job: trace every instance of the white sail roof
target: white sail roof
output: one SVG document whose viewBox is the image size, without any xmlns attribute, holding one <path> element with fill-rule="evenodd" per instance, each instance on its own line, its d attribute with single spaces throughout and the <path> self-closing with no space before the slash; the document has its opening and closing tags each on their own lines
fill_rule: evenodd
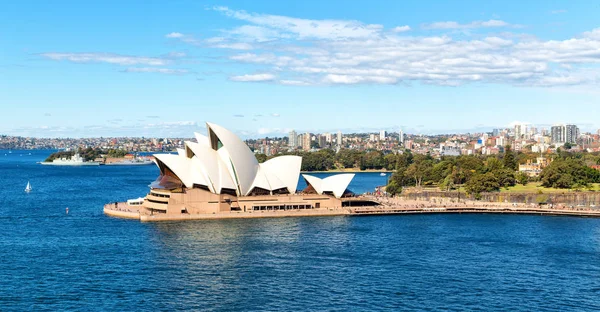
<svg viewBox="0 0 600 312">
<path fill-rule="evenodd" d="M 196 184 L 206 186 L 211 192 L 219 194 L 225 189 L 235 190 L 239 196 L 248 195 L 255 187 L 270 191 L 285 189 L 290 193 L 295 194 L 299 177 L 302 158 L 298 156 L 279 156 L 259 165 L 255 156 L 246 144 L 232 132 L 218 125 L 207 123 L 208 137 L 194 132 L 197 142 L 185 141 L 185 149 L 177 149 L 177 154 L 155 154 L 155 161 L 159 167 L 166 166 L 177 176 L 186 187 L 192 187 Z"/>
<path fill-rule="evenodd" d="M 193 187 L 192 171 L 190 167 L 190 162 L 188 158 L 182 157 L 178 155 L 170 154 L 154 154 L 155 159 L 163 164 L 171 170 L 179 179 L 186 187 Z"/>
<path fill-rule="evenodd" d="M 227 151 L 229 159 L 223 159 L 226 163 L 230 161 L 233 169 L 233 174 L 236 178 L 238 189 L 240 195 L 246 195 L 251 189 L 252 184 L 258 171 L 258 161 L 247 145 L 238 137 L 232 132 L 220 126 L 211 123 L 207 123 L 207 127 L 209 132 L 209 137 L 212 148 L 218 151 L 223 148 Z M 216 136 L 211 135 L 211 131 L 212 131 Z"/>
<path fill-rule="evenodd" d="M 344 193 L 347 189 L 355 174 L 338 174 L 326 177 L 322 179 L 308 174 L 302 174 L 307 184 L 311 185 L 318 194 L 322 194 L 328 192 L 333 193 L 335 197 L 340 198 Z"/>
<path fill-rule="evenodd" d="M 210 142 L 208 137 L 199 133 L 195 132 L 194 133 L 195 137 L 197 141 L 197 143 L 203 145 L 211 147 L 210 146 Z"/>
<path fill-rule="evenodd" d="M 217 153 L 210 146 L 202 144 L 186 141 L 185 143 L 187 148 L 191 150 L 193 154 L 193 159 L 197 159 L 198 163 L 198 170 L 205 178 L 207 182 L 206 187 L 207 185 L 212 192 L 219 194 L 221 193 L 222 188 L 236 189 L 235 185 L 232 180 L 230 175 L 227 171 L 226 167 Z"/>
<path fill-rule="evenodd" d="M 273 158 L 265 162 L 260 164 L 261 169 L 267 172 L 269 176 L 276 176 L 285 186 L 288 190 L 290 194 L 295 194 L 297 187 L 299 178 L 299 174 L 301 167 L 302 157 L 298 156 L 288 155 Z"/>
</svg>

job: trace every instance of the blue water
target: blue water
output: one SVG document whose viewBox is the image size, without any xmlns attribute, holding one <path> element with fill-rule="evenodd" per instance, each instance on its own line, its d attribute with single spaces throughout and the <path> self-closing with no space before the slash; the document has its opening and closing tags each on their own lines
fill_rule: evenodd
<svg viewBox="0 0 600 312">
<path fill-rule="evenodd" d="M 136 197 L 146 193 L 148 184 L 159 173 L 152 167 L 43 167 L 34 163 L 46 157 L 48 152 L 14 152 L 6 155 L 0 150 L 0 222 L 2 233 L 0 240 L 0 310 L 42 310 L 123 311 L 133 310 L 286 311 L 411 311 L 432 310 L 455 311 L 473 310 L 540 311 L 588 311 L 600 309 L 600 219 L 506 215 L 435 215 L 296 218 L 149 223 L 110 218 L 102 215 L 102 205 L 106 202 Z M 22 192 L 28 179 L 35 190 L 29 194 Z"/>
</svg>

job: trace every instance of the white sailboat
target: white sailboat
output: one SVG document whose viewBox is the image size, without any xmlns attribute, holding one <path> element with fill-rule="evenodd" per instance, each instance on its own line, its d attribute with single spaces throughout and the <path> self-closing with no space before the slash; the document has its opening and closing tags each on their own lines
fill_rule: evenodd
<svg viewBox="0 0 600 312">
<path fill-rule="evenodd" d="M 32 190 L 32 188 L 29 181 L 28 181 L 27 185 L 25 189 L 25 192 L 28 193 Z"/>
</svg>

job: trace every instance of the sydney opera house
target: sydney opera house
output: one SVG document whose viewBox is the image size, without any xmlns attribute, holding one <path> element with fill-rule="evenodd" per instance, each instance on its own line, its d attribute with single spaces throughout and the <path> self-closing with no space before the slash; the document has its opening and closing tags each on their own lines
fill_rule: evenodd
<svg viewBox="0 0 600 312">
<path fill-rule="evenodd" d="M 287 155 L 273 158 L 263 163 L 259 163 L 250 148 L 232 132 L 216 124 L 207 123 L 207 136 L 195 132 L 196 142 L 186 141 L 184 149 L 178 149 L 177 154 L 155 154 L 155 161 L 160 171 L 160 175 L 150 186 L 150 191 L 141 204 L 140 215 L 185 215 L 208 214 L 228 212 L 247 212 L 267 210 L 283 210 L 339 208 L 347 204 L 346 198 L 352 194 L 347 188 L 355 174 L 338 174 L 322 179 L 312 175 L 302 174 L 307 186 L 304 190 L 297 190 L 302 159 L 300 156 Z"/>
</svg>

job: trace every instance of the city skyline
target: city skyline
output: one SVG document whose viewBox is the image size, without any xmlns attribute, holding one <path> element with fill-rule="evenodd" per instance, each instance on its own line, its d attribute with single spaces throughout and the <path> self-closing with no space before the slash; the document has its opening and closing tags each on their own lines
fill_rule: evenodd
<svg viewBox="0 0 600 312">
<path fill-rule="evenodd" d="M 26 2 L 8 3 L 0 21 L 6 35 L 0 38 L 0 101 L 5 112 L 0 119 L 0 134 L 42 137 L 91 137 L 110 136 L 181 137 L 192 131 L 202 131 L 204 120 L 226 125 L 244 138 L 286 135 L 290 130 L 338 133 L 386 131 L 425 134 L 489 132 L 493 128 L 512 127 L 519 120 L 549 129 L 555 123 L 576 124 L 584 132 L 595 132 L 600 123 L 590 112 L 596 104 L 600 40 L 599 5 L 580 0 L 566 3 L 526 2 L 397 3 L 386 1 L 361 2 L 349 7 L 340 1 L 323 2 L 313 1 L 274 3 L 266 1 L 246 2 L 236 1 L 201 3 L 183 1 L 173 5 L 139 2 L 118 3 Z"/>
</svg>

